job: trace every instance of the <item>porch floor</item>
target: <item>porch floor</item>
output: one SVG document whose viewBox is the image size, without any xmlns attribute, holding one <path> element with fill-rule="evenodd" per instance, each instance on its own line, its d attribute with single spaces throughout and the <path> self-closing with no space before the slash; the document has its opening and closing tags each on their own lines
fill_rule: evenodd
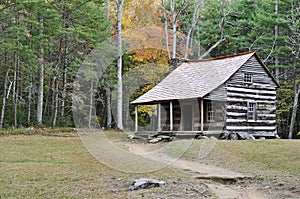
<svg viewBox="0 0 300 199">
<path fill-rule="evenodd" d="M 223 131 L 184 131 L 141 131 L 143 132 L 138 132 L 134 134 L 138 137 L 139 137 L 151 139 L 158 136 L 162 135 L 171 136 L 175 137 L 179 139 L 186 139 L 197 138 L 200 136 L 206 136 L 210 137 L 213 136 L 217 138 L 219 138 Z"/>
</svg>

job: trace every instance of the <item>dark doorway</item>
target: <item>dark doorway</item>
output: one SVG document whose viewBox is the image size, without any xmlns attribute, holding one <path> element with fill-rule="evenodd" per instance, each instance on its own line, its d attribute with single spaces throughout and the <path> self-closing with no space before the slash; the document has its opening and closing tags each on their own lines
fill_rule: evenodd
<svg viewBox="0 0 300 199">
<path fill-rule="evenodd" d="M 193 112 L 192 105 L 184 105 L 183 108 L 182 112 L 183 114 L 183 131 L 192 131 L 192 127 L 193 121 L 192 123 L 193 116 Z"/>
</svg>

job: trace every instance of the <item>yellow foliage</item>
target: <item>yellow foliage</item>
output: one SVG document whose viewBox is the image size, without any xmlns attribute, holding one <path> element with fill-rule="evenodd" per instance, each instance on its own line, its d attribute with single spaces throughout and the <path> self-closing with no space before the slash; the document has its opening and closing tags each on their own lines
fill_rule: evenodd
<svg viewBox="0 0 300 199">
<path fill-rule="evenodd" d="M 162 27 L 163 23 L 162 25 L 160 18 L 162 13 L 161 13 L 159 8 L 160 6 L 160 1 L 158 0 L 129 0 L 125 3 L 124 7 L 122 23 L 125 30 L 132 29 L 140 28 L 143 27 L 143 28 L 147 27 L 160 26 Z"/>
</svg>

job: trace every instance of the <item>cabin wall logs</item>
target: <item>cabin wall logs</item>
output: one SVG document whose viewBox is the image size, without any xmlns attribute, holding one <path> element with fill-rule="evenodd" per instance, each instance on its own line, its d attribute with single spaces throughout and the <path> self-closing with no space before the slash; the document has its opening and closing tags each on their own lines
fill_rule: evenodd
<svg viewBox="0 0 300 199">
<path fill-rule="evenodd" d="M 276 113 L 276 88 L 277 86 L 266 69 L 259 63 L 257 59 L 254 56 L 246 62 L 235 75 L 228 80 L 225 87 L 227 95 L 226 116 L 226 130 L 229 132 L 253 134 L 255 136 L 275 136 L 277 132 Z M 247 114 L 249 113 L 249 103 L 254 104 L 254 114 L 255 118 L 250 120 Z M 244 73 L 248 73 L 252 74 L 252 83 L 244 83 Z"/>
</svg>

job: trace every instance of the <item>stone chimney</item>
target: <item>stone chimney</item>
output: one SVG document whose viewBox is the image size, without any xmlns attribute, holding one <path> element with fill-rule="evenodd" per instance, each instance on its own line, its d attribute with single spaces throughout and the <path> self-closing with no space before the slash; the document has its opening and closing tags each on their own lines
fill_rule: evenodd
<svg viewBox="0 0 300 199">
<path fill-rule="evenodd" d="M 173 71 L 182 63 L 181 59 L 177 58 L 171 58 L 169 61 L 169 73 L 171 73 Z"/>
</svg>

